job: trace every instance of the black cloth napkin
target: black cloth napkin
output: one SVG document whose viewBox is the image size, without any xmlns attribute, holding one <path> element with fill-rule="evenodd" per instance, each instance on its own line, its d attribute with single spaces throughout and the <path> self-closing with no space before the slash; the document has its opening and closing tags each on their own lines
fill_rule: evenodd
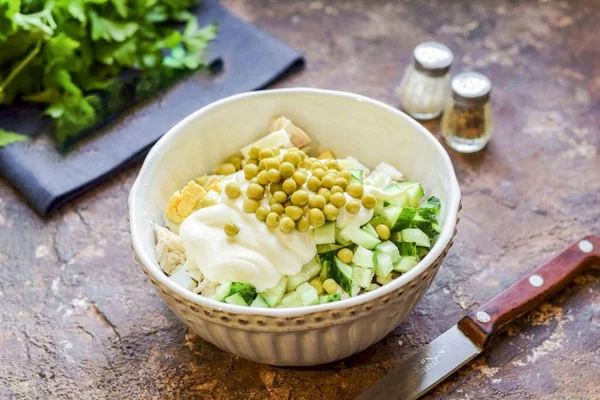
<svg viewBox="0 0 600 400">
<path fill-rule="evenodd" d="M 198 9 L 197 15 L 201 26 L 216 21 L 219 27 L 217 38 L 209 47 L 208 63 L 216 61 L 223 67 L 214 74 L 200 72 L 190 75 L 157 94 L 155 98 L 134 105 L 89 137 L 76 144 L 69 150 L 62 152 L 58 150 L 49 134 L 50 124 L 47 118 L 43 118 L 40 109 L 34 106 L 22 105 L 11 106 L 0 109 L 0 127 L 30 135 L 30 141 L 10 145 L 0 150 L 0 174 L 21 192 L 35 210 L 43 216 L 47 215 L 121 170 L 126 165 L 144 156 L 151 146 L 168 130 L 183 118 L 206 104 L 234 94 L 263 88 L 289 70 L 303 64 L 302 56 L 297 51 L 248 23 L 241 20 L 230 13 L 215 0 L 204 0 Z"/>
</svg>

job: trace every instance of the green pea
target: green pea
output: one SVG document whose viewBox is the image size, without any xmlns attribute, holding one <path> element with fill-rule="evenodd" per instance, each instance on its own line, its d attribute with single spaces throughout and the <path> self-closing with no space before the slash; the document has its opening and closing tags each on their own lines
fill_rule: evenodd
<svg viewBox="0 0 600 400">
<path fill-rule="evenodd" d="M 322 180 L 325 175 L 325 171 L 324 170 L 320 168 L 317 168 L 312 170 L 312 176 L 314 176 Z"/>
<path fill-rule="evenodd" d="M 280 220 L 280 216 L 278 213 L 274 212 L 270 212 L 267 216 L 266 220 L 265 221 L 267 225 L 271 228 L 276 228 L 279 224 Z"/>
<path fill-rule="evenodd" d="M 330 201 L 335 207 L 339 208 L 343 207 L 346 203 L 346 197 L 341 193 L 333 193 L 331 196 Z"/>
<path fill-rule="evenodd" d="M 334 185 L 330 190 L 331 195 L 332 194 L 337 193 L 344 193 L 344 191 L 341 187 Z"/>
<path fill-rule="evenodd" d="M 324 225 L 325 221 L 325 217 L 324 213 L 320 209 L 314 208 L 309 211 L 309 215 L 308 217 L 310 224 L 311 225 L 316 228 L 320 227 L 320 226 Z"/>
<path fill-rule="evenodd" d="M 264 222 L 266 219 L 269 213 L 269 211 L 267 208 L 260 206 L 259 206 L 255 212 L 257 219 Z"/>
<path fill-rule="evenodd" d="M 339 170 L 339 165 L 337 161 L 333 159 L 328 159 L 330 160 L 325 161 L 325 165 L 330 169 L 337 170 Z"/>
<path fill-rule="evenodd" d="M 309 202 L 309 195 L 307 191 L 302 189 L 294 192 L 291 196 L 291 200 L 292 204 L 301 207 L 305 207 Z"/>
<path fill-rule="evenodd" d="M 276 214 L 280 215 L 284 213 L 284 206 L 280 203 L 274 203 L 270 205 L 270 211 L 273 212 L 278 213 Z"/>
<path fill-rule="evenodd" d="M 250 183 L 247 188 L 246 193 L 247 197 L 251 199 L 257 200 L 261 200 L 264 196 L 264 187 L 257 183 Z"/>
<path fill-rule="evenodd" d="M 272 183 L 276 183 L 280 181 L 281 179 L 281 174 L 279 170 L 277 169 L 269 169 L 267 172 L 267 179 Z"/>
<path fill-rule="evenodd" d="M 379 224 L 375 229 L 378 235 L 381 240 L 387 240 L 390 238 L 391 234 L 389 227 L 384 224 Z"/>
<path fill-rule="evenodd" d="M 321 188 L 317 193 L 325 198 L 326 202 L 329 202 L 330 200 L 331 193 L 329 189 L 325 188 Z"/>
<path fill-rule="evenodd" d="M 260 204 L 257 200 L 251 199 L 245 199 L 243 205 L 243 211 L 247 213 L 255 213 L 258 208 Z"/>
<path fill-rule="evenodd" d="M 280 219 L 279 225 L 279 229 L 284 233 L 290 233 L 295 227 L 295 223 L 290 217 L 286 216 L 285 216 Z"/>
<path fill-rule="evenodd" d="M 292 205 L 292 206 L 285 207 L 285 214 L 293 220 L 295 221 L 299 220 L 302 217 L 304 212 L 303 209 L 297 206 Z"/>
<path fill-rule="evenodd" d="M 346 210 L 351 214 L 355 214 L 359 212 L 361 207 L 360 203 L 356 200 L 351 200 L 347 202 L 346 206 Z"/>
<path fill-rule="evenodd" d="M 324 214 L 327 221 L 333 221 L 338 217 L 339 213 L 339 209 L 332 204 L 330 203 L 324 206 L 323 211 Z"/>
<path fill-rule="evenodd" d="M 348 185 L 348 180 L 342 177 L 337 177 L 334 182 L 334 185 L 339 187 L 343 190 L 346 190 Z"/>
<path fill-rule="evenodd" d="M 282 186 L 281 182 L 274 182 L 276 183 L 272 183 L 269 185 L 269 189 L 271 193 L 272 194 L 273 194 L 278 191 L 280 191 L 282 190 Z"/>
<path fill-rule="evenodd" d="M 216 205 L 216 200 L 211 198 L 205 197 L 200 203 L 200 208 L 204 208 Z"/>
<path fill-rule="evenodd" d="M 261 150 L 261 149 L 259 146 L 255 145 L 253 146 L 252 146 L 249 152 L 249 154 L 250 158 L 257 159 L 259 158 L 259 154 Z"/>
<path fill-rule="evenodd" d="M 300 232 L 307 232 L 310 226 L 309 219 L 304 216 L 303 216 L 297 221 L 296 222 L 296 229 Z"/>
<path fill-rule="evenodd" d="M 224 190 L 226 195 L 231 199 L 235 199 L 236 198 L 241 194 L 241 190 L 238 184 L 234 182 L 229 182 L 226 186 Z"/>
<path fill-rule="evenodd" d="M 230 175 L 235 173 L 236 171 L 234 164 L 230 163 L 223 163 L 217 170 L 217 174 L 222 175 Z"/>
<path fill-rule="evenodd" d="M 307 179 L 307 175 L 301 172 L 297 171 L 293 174 L 292 178 L 296 181 L 296 182 L 298 186 L 302 186 L 306 183 Z"/>
<path fill-rule="evenodd" d="M 278 158 L 276 157 L 270 157 L 272 158 L 267 158 L 262 160 L 261 163 L 263 163 L 264 169 L 268 170 L 273 169 L 278 169 L 280 166 L 280 162 Z"/>
<path fill-rule="evenodd" d="M 315 158 L 315 162 L 314 160 L 311 166 L 311 168 L 313 171 L 317 169 L 321 169 L 324 171 L 328 170 L 328 169 L 322 162 L 318 161 L 317 162 Z"/>
<path fill-rule="evenodd" d="M 257 165 L 253 164 L 246 164 L 243 169 L 245 178 L 246 180 L 250 180 L 258 175 L 259 171 L 259 167 Z"/>
<path fill-rule="evenodd" d="M 331 175 L 327 174 L 329 175 L 324 176 L 321 181 L 321 186 L 327 188 L 327 189 L 331 189 L 334 185 L 335 181 L 335 177 Z"/>
<path fill-rule="evenodd" d="M 301 156 L 298 152 L 294 151 L 289 151 L 289 150 L 284 154 L 283 159 L 286 163 L 287 162 L 291 163 L 294 167 L 298 167 L 302 161 L 302 157 Z"/>
<path fill-rule="evenodd" d="M 287 194 L 290 195 L 295 191 L 297 190 L 297 185 L 295 181 L 291 178 L 288 178 L 283 182 L 282 187 L 283 191 Z"/>
<path fill-rule="evenodd" d="M 260 160 L 262 160 L 266 158 L 274 157 L 274 153 L 271 149 L 268 148 L 260 150 L 259 154 L 257 158 Z"/>
<path fill-rule="evenodd" d="M 353 251 L 347 248 L 342 248 L 337 252 L 337 256 L 343 263 L 348 264 L 352 261 L 354 253 L 352 252 Z"/>
<path fill-rule="evenodd" d="M 340 177 L 345 179 L 346 181 L 350 181 L 351 177 L 351 174 L 349 170 L 342 170 L 339 175 Z"/>
<path fill-rule="evenodd" d="M 285 161 L 287 162 L 283 162 L 279 167 L 279 170 L 281 174 L 284 178 L 289 178 L 293 175 L 295 171 L 295 167 L 292 163 Z"/>
<path fill-rule="evenodd" d="M 268 184 L 269 181 L 268 180 L 267 172 L 263 170 L 264 171 L 260 171 L 256 177 L 257 181 L 258 184 L 263 185 L 263 186 Z"/>
<path fill-rule="evenodd" d="M 257 165 L 257 167 L 259 163 L 258 159 L 254 158 L 250 158 L 245 161 L 246 166 L 247 165 Z"/>
<path fill-rule="evenodd" d="M 310 196 L 309 203 L 309 207 L 311 208 L 315 208 L 322 209 L 325 205 L 327 202 L 324 196 L 318 194 Z"/>
<path fill-rule="evenodd" d="M 365 208 L 370 209 L 372 209 L 376 207 L 377 203 L 377 200 L 374 195 L 368 194 L 362 197 L 362 204 Z"/>
<path fill-rule="evenodd" d="M 364 189 L 362 185 L 358 183 L 351 183 L 353 184 L 349 184 L 346 190 L 346 192 L 355 198 L 359 198 L 363 195 L 364 191 Z"/>
<path fill-rule="evenodd" d="M 230 237 L 232 237 L 238 234 L 239 230 L 238 226 L 236 224 L 232 223 L 226 223 L 224 227 L 225 234 Z"/>
<path fill-rule="evenodd" d="M 320 189 L 321 185 L 320 179 L 315 176 L 311 176 L 307 181 L 306 186 L 308 189 L 314 192 L 316 192 Z"/>
<path fill-rule="evenodd" d="M 285 203 L 283 202 L 287 201 L 288 197 L 286 193 L 282 191 L 278 191 L 274 193 L 272 198 L 276 200 L 276 201 L 280 203 Z"/>
</svg>

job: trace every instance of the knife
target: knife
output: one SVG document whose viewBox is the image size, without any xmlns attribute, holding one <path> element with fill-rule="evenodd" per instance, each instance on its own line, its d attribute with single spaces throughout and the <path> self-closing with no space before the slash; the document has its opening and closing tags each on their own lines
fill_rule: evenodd
<svg viewBox="0 0 600 400">
<path fill-rule="evenodd" d="M 369 389 L 358 396 L 356 400 L 382 400 L 389 399 L 410 400 L 417 399 L 482 352 L 501 327 L 542 304 L 546 299 L 557 292 L 573 279 L 589 264 L 600 261 L 600 236 L 587 236 L 567 248 L 559 254 L 534 270 L 526 276 L 463 318 L 454 326 L 427 345 L 407 358 Z"/>
</svg>

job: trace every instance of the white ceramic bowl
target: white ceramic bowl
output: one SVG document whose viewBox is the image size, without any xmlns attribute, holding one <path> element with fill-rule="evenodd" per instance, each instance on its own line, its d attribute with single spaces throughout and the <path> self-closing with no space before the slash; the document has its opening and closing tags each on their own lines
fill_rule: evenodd
<svg viewBox="0 0 600 400">
<path fill-rule="evenodd" d="M 431 133 L 405 114 L 383 103 L 355 94 L 324 90 L 300 88 L 254 92 L 236 95 L 208 105 L 181 121 L 160 139 L 148 155 L 129 195 L 129 213 L 132 242 L 136 257 L 162 297 L 177 316 L 201 337 L 222 349 L 244 358 L 267 364 L 294 366 L 321 364 L 345 358 L 366 348 L 381 339 L 402 322 L 430 285 L 452 242 L 460 206 L 460 191 L 449 156 Z M 283 114 L 305 130 L 314 140 L 313 149 L 332 149 L 337 156 L 352 155 L 371 168 L 382 160 L 397 166 L 408 178 L 422 182 L 427 196 L 434 195 L 441 199 L 441 235 L 428 255 L 413 269 L 385 286 L 363 295 L 333 303 L 307 307 L 266 309 L 243 307 L 214 301 L 186 290 L 169 280 L 158 265 L 155 256 L 152 223 L 163 223 L 163 213 L 170 195 L 192 179 L 212 169 L 226 157 L 265 134 L 269 119 Z"/>
</svg>

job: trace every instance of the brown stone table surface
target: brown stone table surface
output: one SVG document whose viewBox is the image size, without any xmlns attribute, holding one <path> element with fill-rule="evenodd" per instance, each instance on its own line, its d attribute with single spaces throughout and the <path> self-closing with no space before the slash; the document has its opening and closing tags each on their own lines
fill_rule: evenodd
<svg viewBox="0 0 600 400">
<path fill-rule="evenodd" d="M 495 135 L 486 150 L 472 157 L 450 152 L 463 192 L 462 216 L 454 246 L 431 288 L 406 321 L 380 342 L 361 353 L 340 362 L 312 368 L 274 368 L 239 359 L 207 343 L 186 329 L 164 304 L 132 258 L 125 201 L 139 164 L 45 220 L 38 218 L 15 191 L 0 181 L 0 399 L 93 399 L 218 398 L 253 399 L 350 399 L 372 384 L 405 357 L 449 328 L 469 309 L 481 304 L 569 243 L 588 233 L 600 234 L 600 33 L 600 5 L 596 0 L 564 1 L 343 1 L 333 2 L 225 0 L 225 4 L 238 14 L 306 53 L 307 68 L 286 78 L 277 87 L 308 86 L 354 91 L 395 105 L 393 91 L 416 43 L 434 38 L 449 45 L 457 54 L 453 71 L 476 69 L 488 75 L 494 84 L 493 101 L 496 114 Z M 541 309 L 510 325 L 487 352 L 437 388 L 427 398 L 456 399 L 600 399 L 600 274 L 592 269 Z M 436 121 L 426 125 L 438 134 Z"/>
</svg>

